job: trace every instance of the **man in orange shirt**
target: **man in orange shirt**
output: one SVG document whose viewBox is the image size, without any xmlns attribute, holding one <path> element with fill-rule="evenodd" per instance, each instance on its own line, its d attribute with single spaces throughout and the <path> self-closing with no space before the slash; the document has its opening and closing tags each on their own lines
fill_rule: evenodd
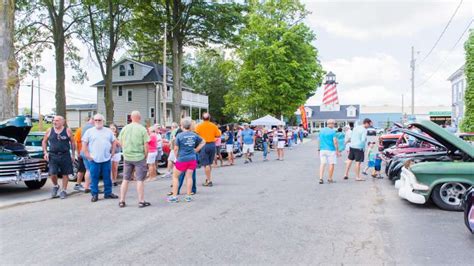
<svg viewBox="0 0 474 266">
<path fill-rule="evenodd" d="M 210 114 L 205 112 L 202 116 L 203 122 L 198 125 L 197 126 L 195 131 L 206 143 L 204 147 L 200 150 L 200 164 L 205 167 L 206 180 L 203 186 L 213 187 L 211 176 L 211 166 L 213 163 L 216 151 L 215 139 L 221 136 L 221 132 L 217 126 L 214 123 L 210 122 Z"/>
</svg>

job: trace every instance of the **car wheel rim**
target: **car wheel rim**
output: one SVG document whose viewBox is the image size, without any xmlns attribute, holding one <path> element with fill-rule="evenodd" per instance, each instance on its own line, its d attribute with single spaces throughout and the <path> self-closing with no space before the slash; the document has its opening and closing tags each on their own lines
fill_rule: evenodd
<svg viewBox="0 0 474 266">
<path fill-rule="evenodd" d="M 441 186 L 440 191 L 440 195 L 442 200 L 447 204 L 456 206 L 461 204 L 462 198 L 466 191 L 466 187 L 463 184 L 459 183 L 446 183 Z"/>
</svg>

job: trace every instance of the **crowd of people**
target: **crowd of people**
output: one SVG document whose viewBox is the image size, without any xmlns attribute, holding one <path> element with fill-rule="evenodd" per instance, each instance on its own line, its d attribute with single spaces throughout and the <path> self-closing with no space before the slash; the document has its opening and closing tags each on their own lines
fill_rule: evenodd
<svg viewBox="0 0 474 266">
<path fill-rule="evenodd" d="M 338 160 L 344 153 L 347 155 L 345 170 L 343 179 L 348 180 L 351 167 L 354 164 L 355 181 L 365 181 L 365 178 L 361 177 L 361 166 L 366 156 L 368 157 L 368 165 L 362 172 L 363 175 L 368 175 L 367 171 L 371 168 L 373 168 L 372 176 L 380 178 L 381 158 L 375 143 L 371 141 L 367 146 L 367 129 L 372 126 L 372 121 L 366 117 L 361 125 L 355 126 L 352 131 L 348 126 L 341 128 L 335 129 L 336 121 L 330 118 L 326 123 L 328 125 L 320 131 L 319 136 L 320 167 L 319 172 L 319 183 L 324 185 L 324 179 L 326 166 L 328 167 L 327 180 L 328 183 L 334 183 L 334 170 Z"/>
<path fill-rule="evenodd" d="M 142 208 L 152 205 L 145 198 L 144 191 L 145 181 L 155 181 L 158 175 L 157 164 L 163 153 L 163 139 L 161 125 L 143 126 L 141 114 L 135 110 L 131 114 L 131 122 L 119 130 L 115 124 L 105 125 L 104 115 L 97 114 L 87 120 L 85 124 L 73 133 L 65 124 L 65 118 L 56 115 L 53 120 L 53 127 L 46 132 L 42 145 L 49 168 L 49 174 L 53 184 L 51 197 L 66 199 L 69 175 L 78 174 L 74 190 L 91 194 L 91 202 L 97 202 L 99 198 L 99 178 L 103 179 L 103 199 L 119 199 L 119 207 L 126 207 L 126 197 L 131 181 L 135 181 L 138 198 L 138 207 Z M 277 151 L 276 160 L 284 161 L 284 148 L 301 143 L 303 139 L 303 129 L 299 127 L 285 128 L 281 126 L 271 129 L 264 127 L 251 128 L 249 124 L 244 123 L 243 126 L 229 124 L 223 128 L 213 123 L 209 113 L 204 113 L 199 124 L 189 118 L 183 118 L 179 124 L 172 123 L 169 135 L 170 150 L 166 172 L 162 177 L 172 177 L 172 190 L 168 194 L 167 201 L 171 203 L 179 202 L 178 196 L 182 185 L 186 183 L 186 194 L 184 198 L 186 202 L 192 201 L 196 190 L 196 167 L 204 167 L 205 181 L 202 185 L 206 187 L 213 187 L 212 168 L 225 165 L 221 152 L 223 148 L 227 154 L 225 166 L 235 165 L 235 151 L 243 155 L 245 164 L 252 163 L 256 146 L 263 151 L 263 161 L 268 161 L 271 147 Z M 123 179 L 121 183 L 119 196 L 113 193 L 113 187 L 118 185 L 118 169 L 120 160 L 123 160 Z M 73 171 L 73 161 L 77 161 L 77 174 Z M 58 177 L 62 177 L 62 187 L 58 183 Z"/>
</svg>

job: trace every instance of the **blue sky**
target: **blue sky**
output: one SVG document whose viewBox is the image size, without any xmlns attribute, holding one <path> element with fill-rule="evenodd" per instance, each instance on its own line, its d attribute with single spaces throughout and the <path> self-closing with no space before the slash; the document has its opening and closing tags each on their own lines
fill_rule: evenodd
<svg viewBox="0 0 474 266">
<path fill-rule="evenodd" d="M 416 48 L 418 61 L 415 84 L 425 83 L 416 88 L 415 104 L 426 106 L 442 105 L 451 106 L 450 84 L 446 79 L 465 62 L 463 44 L 469 33 L 465 34 L 455 49 L 451 50 L 454 44 L 474 16 L 474 0 L 463 0 L 457 13 L 440 42 L 427 59 L 420 64 L 421 58 L 425 57 L 435 42 L 459 3 L 459 0 L 443 1 L 406 1 L 402 0 L 384 1 L 332 1 L 302 1 L 311 13 L 305 21 L 315 32 L 317 39 L 314 44 L 319 51 L 320 60 L 325 70 L 334 72 L 337 76 L 339 96 L 341 104 L 392 105 L 401 105 L 401 94 L 404 94 L 407 103 L 410 97 L 410 70 L 409 66 L 411 46 Z M 66 84 L 68 104 L 96 102 L 95 89 L 89 86 L 102 79 L 98 68 L 85 47 L 80 47 L 83 58 L 82 66 L 87 70 L 89 78 L 83 85 L 71 82 L 72 71 L 68 68 Z M 41 77 L 41 85 L 48 91 L 42 91 L 42 113 L 48 113 L 54 106 L 54 88 L 55 84 L 54 59 L 52 51 L 47 51 L 43 58 L 43 64 L 47 70 Z M 20 87 L 20 107 L 29 106 L 30 96 L 28 87 Z M 307 104 L 320 104 L 321 100 L 322 90 L 318 88 L 315 96 L 308 100 Z M 23 84 L 29 84 L 30 80 L 26 78 Z M 125 51 L 120 51 L 118 58 Z M 34 109 L 37 110 L 36 99 Z M 474 29 L 474 22 L 470 27 Z"/>
</svg>

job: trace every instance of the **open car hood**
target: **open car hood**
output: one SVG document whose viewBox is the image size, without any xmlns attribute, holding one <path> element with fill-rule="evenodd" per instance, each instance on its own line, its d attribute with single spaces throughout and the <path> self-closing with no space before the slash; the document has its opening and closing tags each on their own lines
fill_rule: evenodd
<svg viewBox="0 0 474 266">
<path fill-rule="evenodd" d="M 453 152 L 459 151 L 463 153 L 472 158 L 474 158 L 474 147 L 465 141 L 459 138 L 431 121 L 425 120 L 424 121 L 416 122 L 411 123 L 411 124 L 427 134 L 447 148 L 450 153 L 455 153 Z"/>
<path fill-rule="evenodd" d="M 29 119 L 24 116 L 18 116 L 14 118 L 13 118 L 0 122 L 0 135 L 6 137 L 15 139 L 18 143 L 24 143 L 25 140 L 32 127 L 31 122 Z"/>
<path fill-rule="evenodd" d="M 408 135 L 415 137 L 415 138 L 425 142 L 427 142 L 433 145 L 438 147 L 445 148 L 441 143 L 437 141 L 433 138 L 429 136 L 428 136 L 415 132 L 408 129 L 401 129 L 402 132 Z"/>
</svg>

